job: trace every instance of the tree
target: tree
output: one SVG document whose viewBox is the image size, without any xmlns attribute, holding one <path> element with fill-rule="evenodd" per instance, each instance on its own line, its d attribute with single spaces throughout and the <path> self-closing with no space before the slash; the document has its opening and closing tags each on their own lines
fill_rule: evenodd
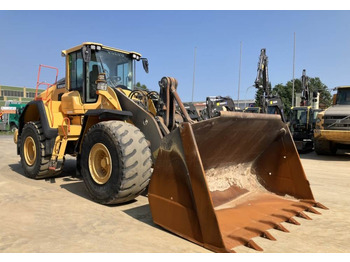
<svg viewBox="0 0 350 262">
<path fill-rule="evenodd" d="M 261 98 L 263 95 L 263 89 L 259 88 L 256 92 L 255 99 L 255 106 L 258 107 L 263 107 L 262 103 L 262 99 Z"/>
<path fill-rule="evenodd" d="M 321 108 L 326 108 L 330 106 L 332 102 L 332 98 L 327 86 L 321 82 L 320 78 L 317 77 L 308 79 L 309 89 L 312 98 L 312 92 L 316 91 L 320 93 L 319 102 Z M 291 100 L 292 102 L 292 97 L 293 81 L 291 80 L 286 83 L 286 85 L 280 84 L 275 85 L 272 91 L 272 95 L 278 95 L 281 99 L 283 103 L 285 115 L 288 115 L 290 111 L 292 105 Z M 301 93 L 302 91 L 301 83 L 300 79 L 295 79 L 294 85 L 294 89 L 295 93 Z"/>
<path fill-rule="evenodd" d="M 137 82 L 135 86 L 138 90 L 139 89 L 143 90 L 148 91 L 147 86 L 143 84 L 142 86 L 140 82 Z"/>
<path fill-rule="evenodd" d="M 255 99 L 255 103 L 256 107 L 263 107 L 263 101 L 262 97 L 264 94 L 263 88 L 261 87 L 261 88 L 259 87 L 257 91 L 256 92 Z M 268 82 L 268 85 L 271 90 L 271 82 Z M 262 79 L 260 82 L 260 87 L 261 85 L 262 87 Z"/>
<path fill-rule="evenodd" d="M 314 77 L 316 78 L 310 78 L 309 81 L 309 85 L 310 93 L 316 91 L 320 93 L 320 107 L 324 108 L 328 108 L 332 103 L 332 96 L 328 89 L 328 87 L 324 84 L 321 81 L 318 77 Z"/>
</svg>

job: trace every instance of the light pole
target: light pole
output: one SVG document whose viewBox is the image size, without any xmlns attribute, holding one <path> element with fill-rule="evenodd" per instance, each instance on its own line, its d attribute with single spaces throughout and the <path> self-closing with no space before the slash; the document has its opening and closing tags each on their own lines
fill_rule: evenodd
<svg viewBox="0 0 350 262">
<path fill-rule="evenodd" d="M 193 76 L 193 80 L 192 95 L 192 104 L 194 100 L 194 96 L 195 80 L 195 72 L 196 56 L 196 51 L 197 47 L 195 47 L 194 52 L 194 61 Z"/>
<path fill-rule="evenodd" d="M 296 42 L 295 37 L 296 39 L 295 35 L 295 31 L 294 34 L 294 41 L 293 56 L 293 77 L 292 92 L 292 108 L 294 105 L 294 95 L 295 79 L 295 50 Z"/>
<path fill-rule="evenodd" d="M 241 74 L 241 66 L 242 50 L 242 40 L 240 43 L 240 56 L 239 67 L 239 71 L 238 86 L 238 92 L 237 103 L 237 107 L 239 104 L 239 100 L 240 90 Z"/>
</svg>

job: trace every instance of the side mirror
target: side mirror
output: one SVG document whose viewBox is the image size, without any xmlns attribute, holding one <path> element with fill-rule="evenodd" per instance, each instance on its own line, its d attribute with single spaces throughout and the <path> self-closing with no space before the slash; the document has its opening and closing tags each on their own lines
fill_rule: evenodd
<svg viewBox="0 0 350 262">
<path fill-rule="evenodd" d="M 141 58 L 143 67 L 146 73 L 149 73 L 149 66 L 148 59 L 146 58 Z"/>
</svg>

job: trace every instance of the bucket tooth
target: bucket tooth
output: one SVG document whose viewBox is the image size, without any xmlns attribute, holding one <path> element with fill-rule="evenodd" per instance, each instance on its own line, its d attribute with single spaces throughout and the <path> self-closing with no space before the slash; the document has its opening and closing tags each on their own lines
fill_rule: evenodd
<svg viewBox="0 0 350 262">
<path fill-rule="evenodd" d="M 250 240 L 246 242 L 245 246 L 249 247 L 250 248 L 254 249 L 258 251 L 263 251 L 263 249 L 257 244 L 252 240 Z"/>
<path fill-rule="evenodd" d="M 273 241 L 276 241 L 276 238 L 271 235 L 272 234 L 267 231 L 263 231 L 260 236 L 264 238 L 266 238 Z"/>
<path fill-rule="evenodd" d="M 282 231 L 288 233 L 289 233 L 289 230 L 287 229 L 281 224 L 275 222 L 263 220 L 259 220 L 259 222 L 270 226 L 271 228 Z"/>
<path fill-rule="evenodd" d="M 304 209 L 305 211 L 310 212 L 316 214 L 321 214 L 321 213 L 312 207 L 308 205 L 298 204 L 294 204 L 291 206 L 295 207 L 299 207 Z M 313 206 L 315 205 L 314 203 Z"/>
<path fill-rule="evenodd" d="M 264 231 L 260 229 L 256 228 L 249 227 L 245 227 L 246 230 L 250 231 L 255 233 L 261 237 L 271 240 L 275 241 L 276 239 L 266 230 Z"/>
<path fill-rule="evenodd" d="M 301 202 L 308 203 L 312 204 L 313 207 L 316 207 L 327 210 L 330 208 L 328 208 L 322 204 L 313 200 L 301 200 Z"/>
<path fill-rule="evenodd" d="M 282 209 L 285 211 L 291 213 L 296 216 L 299 217 L 309 220 L 313 220 L 311 218 L 301 211 L 299 211 L 292 209 Z"/>
<path fill-rule="evenodd" d="M 282 219 L 286 222 L 292 224 L 296 225 L 300 225 L 301 224 L 292 217 L 289 217 L 284 215 L 272 214 L 272 216 Z"/>
<path fill-rule="evenodd" d="M 329 210 L 329 208 L 328 208 L 322 204 L 318 202 L 316 202 L 314 206 L 322 209 Z"/>
<path fill-rule="evenodd" d="M 275 229 L 288 233 L 291 232 L 281 224 L 275 224 L 274 230 Z"/>
<path fill-rule="evenodd" d="M 306 211 L 316 214 L 322 214 L 320 212 L 315 209 L 311 207 L 309 207 L 304 211 Z"/>
<path fill-rule="evenodd" d="M 296 207 L 304 209 L 304 210 L 308 208 L 309 207 L 311 206 L 309 205 L 300 203 L 296 203 L 291 205 L 294 207 Z"/>
<path fill-rule="evenodd" d="M 312 218 L 311 218 L 303 212 L 301 211 L 299 212 L 298 212 L 297 216 L 308 220 L 312 220 Z"/>
<path fill-rule="evenodd" d="M 300 225 L 300 223 L 293 218 L 291 217 L 289 218 L 288 219 L 286 222 L 296 225 Z"/>
</svg>

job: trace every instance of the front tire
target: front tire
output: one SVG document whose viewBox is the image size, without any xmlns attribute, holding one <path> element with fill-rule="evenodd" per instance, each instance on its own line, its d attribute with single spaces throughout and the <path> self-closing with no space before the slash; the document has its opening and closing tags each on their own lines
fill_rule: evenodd
<svg viewBox="0 0 350 262">
<path fill-rule="evenodd" d="M 152 161 L 150 148 L 142 132 L 136 127 L 128 123 L 117 121 L 107 121 L 98 123 L 90 128 L 84 138 L 82 146 L 81 161 L 81 173 L 90 196 L 95 201 L 102 204 L 115 204 L 127 202 L 135 198 L 143 192 L 149 183 L 151 172 Z"/>
<path fill-rule="evenodd" d="M 335 155 L 337 150 L 336 144 L 333 143 L 333 142 L 326 140 L 321 140 L 315 139 L 314 142 L 314 148 L 315 152 L 319 155 Z"/>
</svg>

